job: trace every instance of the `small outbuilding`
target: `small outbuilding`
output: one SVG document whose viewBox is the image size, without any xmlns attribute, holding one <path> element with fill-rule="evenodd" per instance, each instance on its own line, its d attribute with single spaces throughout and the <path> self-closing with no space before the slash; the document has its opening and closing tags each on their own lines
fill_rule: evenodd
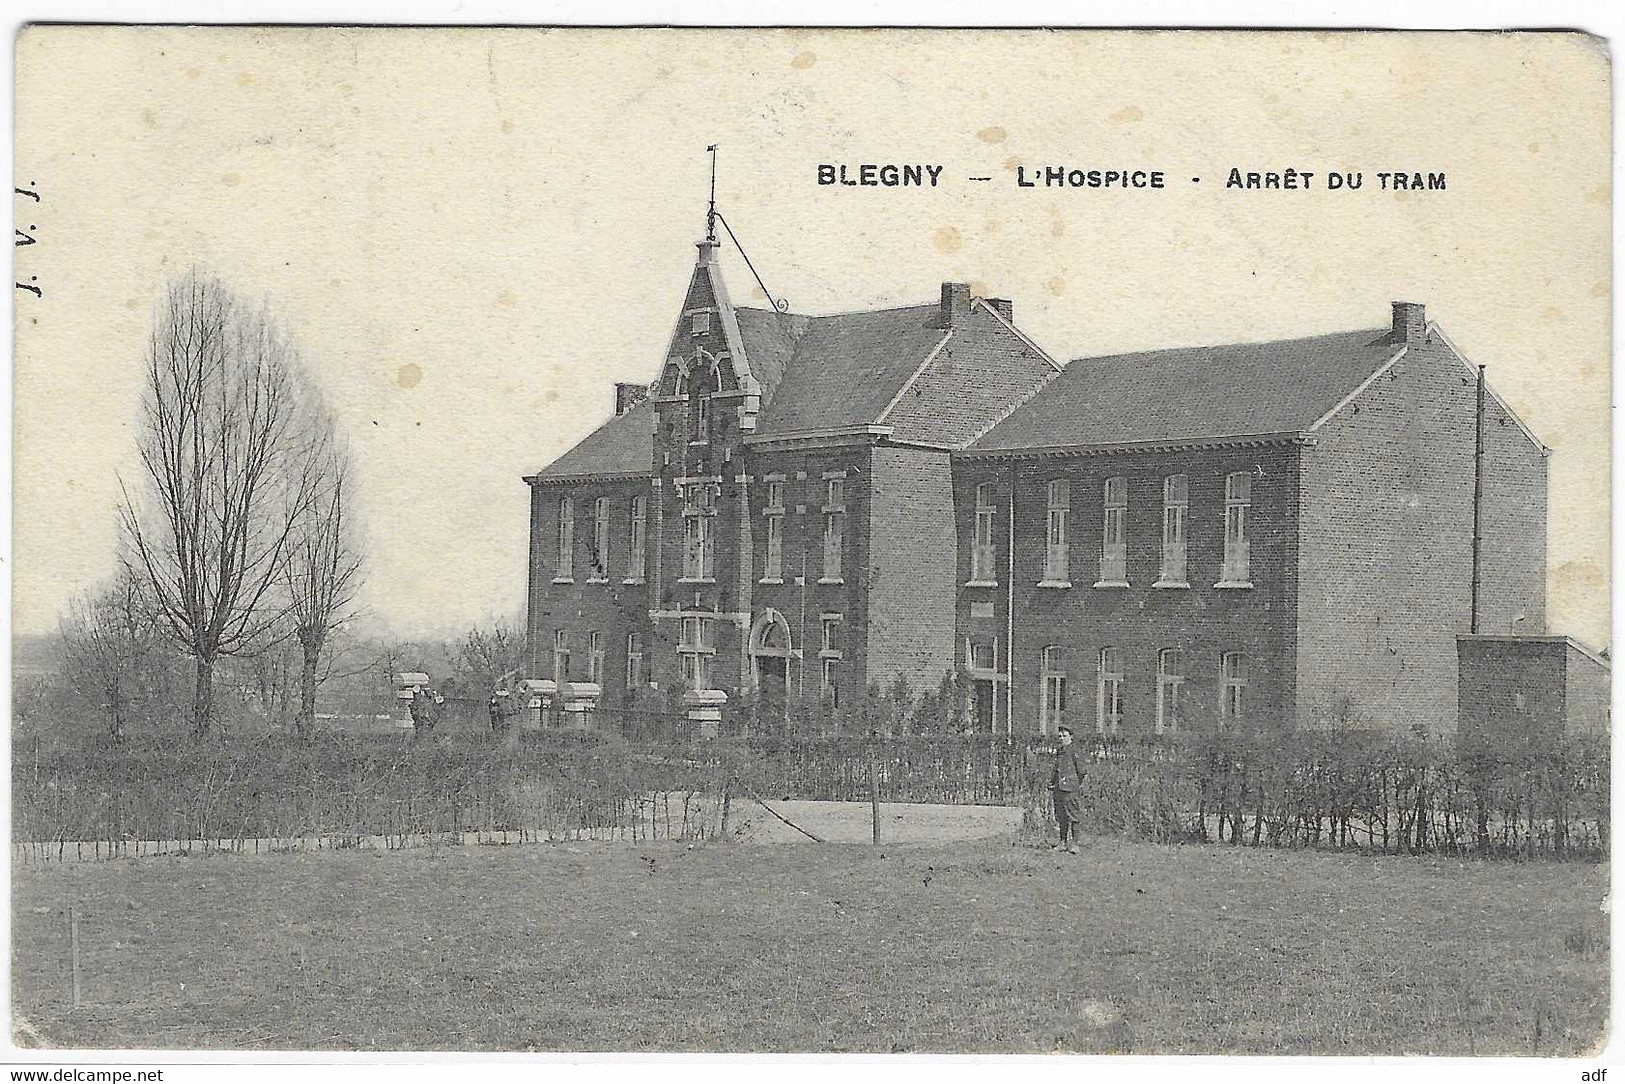
<svg viewBox="0 0 1625 1084">
<path fill-rule="evenodd" d="M 1565 635 L 1467 635 L 1457 636 L 1459 676 L 1458 738 L 1480 737 L 1496 741 L 1542 736 L 1550 740 L 1579 735 L 1607 735 L 1610 724 L 1610 661 L 1606 654 Z"/>
</svg>

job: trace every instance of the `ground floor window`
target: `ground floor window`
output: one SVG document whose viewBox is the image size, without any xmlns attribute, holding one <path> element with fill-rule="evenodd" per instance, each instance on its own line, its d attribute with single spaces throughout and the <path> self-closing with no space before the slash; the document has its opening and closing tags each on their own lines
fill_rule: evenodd
<svg viewBox="0 0 1625 1084">
<path fill-rule="evenodd" d="M 1124 675 L 1121 651 L 1113 646 L 1100 649 L 1098 660 L 1097 699 L 1097 732 L 1104 734 L 1120 734 L 1123 712 L 1123 697 Z"/>
<path fill-rule="evenodd" d="M 1058 645 L 1044 647 L 1042 658 L 1042 674 L 1040 722 L 1040 733 L 1051 734 L 1065 722 L 1066 702 L 1066 673 L 1064 648 Z"/>
<path fill-rule="evenodd" d="M 1175 733 L 1181 728 L 1185 677 L 1185 668 L 1182 651 L 1169 649 L 1158 653 L 1158 681 L 1156 733 Z"/>
<path fill-rule="evenodd" d="M 1222 655 L 1222 668 L 1223 680 L 1221 706 L 1221 726 L 1225 729 L 1233 729 L 1244 719 L 1245 699 L 1247 684 L 1247 659 L 1242 653 L 1233 652 Z"/>
</svg>

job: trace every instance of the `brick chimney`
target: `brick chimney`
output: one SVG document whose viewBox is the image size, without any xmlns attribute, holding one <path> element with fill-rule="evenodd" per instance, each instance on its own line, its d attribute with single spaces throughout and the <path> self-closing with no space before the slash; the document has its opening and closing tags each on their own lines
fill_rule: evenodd
<svg viewBox="0 0 1625 1084">
<path fill-rule="evenodd" d="M 618 417 L 626 413 L 645 399 L 649 393 L 646 385 L 635 383 L 616 382 L 615 387 L 615 415 Z"/>
<path fill-rule="evenodd" d="M 969 314 L 971 297 L 969 284 L 946 282 L 941 285 L 941 297 L 939 319 L 939 325 L 943 327 L 952 327 L 963 323 Z"/>
<path fill-rule="evenodd" d="M 1396 342 L 1413 343 L 1420 342 L 1426 334 L 1427 323 L 1424 304 L 1412 302 L 1394 301 L 1392 305 L 1392 327 L 1391 338 Z"/>
<path fill-rule="evenodd" d="M 1011 300 L 1000 298 L 986 298 L 987 303 L 1006 323 L 1013 323 L 1013 304 Z"/>
</svg>

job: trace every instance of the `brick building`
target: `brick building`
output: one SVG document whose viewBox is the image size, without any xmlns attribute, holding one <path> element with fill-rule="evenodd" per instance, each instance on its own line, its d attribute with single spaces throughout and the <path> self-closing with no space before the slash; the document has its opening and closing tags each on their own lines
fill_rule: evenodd
<svg viewBox="0 0 1625 1084">
<path fill-rule="evenodd" d="M 659 374 L 649 386 L 617 385 L 614 418 L 527 481 L 532 489 L 528 624 L 533 686 L 550 701 L 679 707 L 699 719 L 746 691 L 762 699 L 832 695 L 905 676 L 917 690 L 962 669 L 978 729 L 1001 733 L 1080 728 L 1135 735 L 1227 725 L 1318 725 L 1357 714 L 1385 725 L 1451 731 L 1457 718 L 1457 633 L 1519 635 L 1545 632 L 1546 449 L 1491 391 L 1479 427 L 1477 373 L 1416 304 L 1395 303 L 1389 325 L 1303 339 L 1082 359 L 1062 367 L 1015 327 L 1011 304 L 949 282 L 932 305 L 813 317 L 732 306 L 709 240 L 704 242 Z M 1480 524 L 1478 622 L 1471 621 L 1475 504 Z"/>
</svg>

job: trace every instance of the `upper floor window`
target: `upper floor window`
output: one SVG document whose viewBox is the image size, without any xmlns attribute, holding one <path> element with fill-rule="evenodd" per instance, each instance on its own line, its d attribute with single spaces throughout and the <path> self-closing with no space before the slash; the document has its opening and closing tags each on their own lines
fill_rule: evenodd
<svg viewBox="0 0 1625 1084">
<path fill-rule="evenodd" d="M 693 429 L 691 440 L 697 443 L 708 442 L 710 426 L 710 399 L 709 395 L 702 393 L 693 399 Z"/>
<path fill-rule="evenodd" d="M 1221 729 L 1232 729 L 1244 719 L 1245 699 L 1247 684 L 1247 668 L 1245 656 L 1241 653 L 1227 653 L 1222 656 Z"/>
<path fill-rule="evenodd" d="M 601 634 L 595 630 L 588 633 L 588 650 L 589 656 L 588 679 L 590 683 L 601 685 L 603 680 L 604 656 Z"/>
<path fill-rule="evenodd" d="M 684 484 L 684 543 L 682 580 L 703 581 L 712 579 L 714 574 L 714 518 L 715 510 L 713 485 L 708 482 L 692 482 Z"/>
<path fill-rule="evenodd" d="M 823 508 L 824 516 L 823 579 L 827 581 L 840 581 L 842 577 L 842 562 L 844 546 L 844 526 L 846 515 L 843 477 L 826 478 L 826 500 Z"/>
<path fill-rule="evenodd" d="M 1157 586 L 1187 586 L 1186 560 L 1187 554 L 1187 532 L 1189 503 L 1187 477 L 1182 474 L 1166 477 L 1163 482 L 1163 511 L 1161 571 Z"/>
<path fill-rule="evenodd" d="M 970 579 L 974 583 L 994 583 L 996 576 L 994 565 L 994 517 L 995 511 L 991 483 L 981 483 L 975 486 L 975 516 Z"/>
<path fill-rule="evenodd" d="M 626 685 L 628 689 L 636 689 L 644 683 L 643 672 L 643 654 L 641 636 L 639 632 L 632 632 L 627 635 L 626 648 Z"/>
<path fill-rule="evenodd" d="M 692 314 L 691 321 L 691 335 L 698 336 L 706 334 L 710 329 L 710 320 L 711 314 L 707 312 L 697 312 Z"/>
<path fill-rule="evenodd" d="M 1169 649 L 1160 652 L 1158 658 L 1158 677 L 1156 733 L 1176 733 L 1181 727 L 1182 721 L 1185 669 L 1182 651 Z"/>
<path fill-rule="evenodd" d="M 1103 499 L 1102 549 L 1099 580 L 1102 585 L 1126 584 L 1126 537 L 1127 477 L 1113 477 L 1105 480 Z"/>
<path fill-rule="evenodd" d="M 783 524 L 784 512 L 784 481 L 770 478 L 766 483 L 766 497 L 764 510 L 766 531 L 763 579 L 773 581 L 782 579 Z"/>
<path fill-rule="evenodd" d="M 590 558 L 589 580 L 598 582 L 607 581 L 609 560 L 611 507 L 609 497 L 600 497 L 594 500 L 592 547 Z"/>
<path fill-rule="evenodd" d="M 572 498 L 565 497 L 558 501 L 556 579 L 567 580 L 573 578 L 573 547 L 574 505 Z"/>
<path fill-rule="evenodd" d="M 1123 715 L 1123 696 L 1124 674 L 1121 651 L 1114 647 L 1107 647 L 1100 650 L 1098 658 L 1097 697 L 1097 731 L 1104 734 L 1116 734 L 1120 732 Z"/>
<path fill-rule="evenodd" d="M 1040 723 L 1041 733 L 1050 734 L 1066 721 L 1066 675 L 1065 649 L 1057 644 L 1043 648 Z"/>
<path fill-rule="evenodd" d="M 1069 483 L 1063 479 L 1049 481 L 1047 489 L 1047 534 L 1046 557 L 1044 580 L 1051 583 L 1064 583 L 1069 579 L 1067 530 L 1069 510 Z"/>
<path fill-rule="evenodd" d="M 1224 554 L 1221 585 L 1244 585 L 1250 582 L 1250 546 L 1249 542 L 1251 491 L 1251 473 L 1237 471 L 1226 476 Z"/>
<path fill-rule="evenodd" d="M 645 576 L 647 528 L 647 498 L 642 494 L 632 497 L 629 524 L 629 555 L 627 577 L 628 581 L 641 581 Z"/>
</svg>

